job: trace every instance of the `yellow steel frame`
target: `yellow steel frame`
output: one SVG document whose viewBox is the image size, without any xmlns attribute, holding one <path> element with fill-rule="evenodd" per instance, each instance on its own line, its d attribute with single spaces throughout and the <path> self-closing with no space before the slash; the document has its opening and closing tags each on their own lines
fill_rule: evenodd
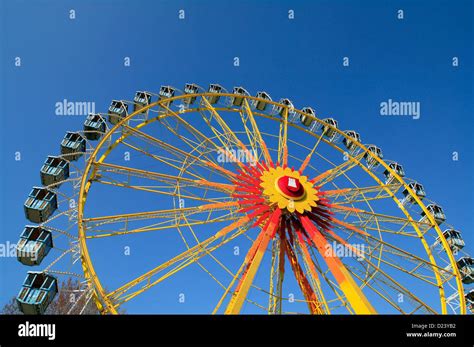
<svg viewBox="0 0 474 347">
<path fill-rule="evenodd" d="M 176 181 L 205 186 L 229 193 L 233 190 L 231 185 L 210 182 L 200 177 L 195 179 L 166 175 L 104 163 L 105 159 L 118 144 L 123 143 L 133 133 L 164 148 L 174 151 L 178 149 L 140 131 L 140 129 L 152 122 L 172 116 L 199 140 L 204 141 L 209 139 L 168 107 L 170 101 L 182 99 L 186 95 L 180 95 L 172 98 L 160 100 L 132 113 L 123 119 L 104 135 L 88 160 L 82 176 L 78 208 L 78 224 L 82 266 L 86 278 L 92 286 L 97 305 L 103 313 L 117 313 L 118 306 L 116 300 L 127 301 L 149 288 L 150 284 L 130 294 L 120 297 L 126 290 L 147 279 L 157 272 L 156 268 L 116 290 L 106 293 L 95 271 L 87 246 L 86 224 L 94 220 L 84 218 L 84 208 L 92 183 L 98 179 L 98 174 L 101 170 L 156 179 L 167 183 Z M 271 101 L 245 96 L 243 107 L 250 125 L 246 130 L 259 144 L 266 162 L 271 163 L 270 153 L 257 126 L 254 115 L 280 121 L 280 130 L 278 150 L 278 161 L 286 165 L 288 158 L 287 138 L 288 116 L 288 108 L 284 105 Z M 355 166 L 360 167 L 377 182 L 380 193 L 384 192 L 395 201 L 407 219 L 400 219 L 409 223 L 414 229 L 424 248 L 435 276 L 434 285 L 439 288 L 442 313 L 447 313 L 446 301 L 440 267 L 436 263 L 430 248 L 418 223 L 414 220 L 404 206 L 399 203 L 392 188 L 385 184 L 361 162 L 362 156 L 349 156 L 349 163 L 325 173 L 315 179 L 324 183 L 329 182 L 339 175 L 344 175 L 347 170 Z M 276 230 L 276 221 L 272 218 L 269 226 L 262 231 L 246 257 L 247 271 L 243 265 L 244 272 L 227 308 L 225 313 L 238 313 L 241 308 L 272 235 Z M 382 160 L 367 150 L 363 144 L 351 139 L 355 145 L 370 156 L 393 176 L 398 188 L 405 188 L 427 217 L 429 224 L 436 232 L 447 254 L 458 288 L 461 313 L 465 313 L 466 306 L 460 274 L 453 255 L 439 227 L 422 202 L 410 188 L 406 182 Z M 202 100 L 201 106 L 205 107 L 185 109 L 183 113 L 209 111 L 225 133 L 211 128 L 222 145 L 226 146 L 230 141 L 246 150 L 245 146 L 232 132 L 218 112 L 230 108 L 214 107 L 207 100 L 213 93 L 201 93 L 194 95 Z M 375 312 L 368 301 L 360 299 L 364 296 L 342 263 L 336 267 L 344 272 L 345 284 L 340 286 L 356 311 L 371 313 Z M 237 228 L 237 234 L 245 232 L 245 224 L 249 221 L 241 217 L 209 239 L 197 245 L 197 249 L 201 249 Z M 272 106 L 283 107 L 284 111 L 282 120 L 266 114 L 252 112 L 248 101 L 262 101 Z M 179 154 L 221 174 L 226 177 L 232 178 L 235 174 L 221 167 L 211 160 L 203 160 L 200 156 L 178 150 Z M 296 124 L 290 125 L 317 138 L 317 142 L 301 165 L 301 170 L 307 167 L 321 140 L 341 153 L 345 152 L 335 144 L 314 133 Z M 147 119 L 134 127 L 128 126 L 128 122 L 141 113 L 156 107 L 167 111 L 154 118 Z M 305 245 L 300 242 L 304 263 L 309 267 L 310 281 L 314 288 L 318 281 L 314 264 Z M 187 261 L 153 282 L 153 286 L 194 261 Z M 321 313 L 329 313 L 328 302 L 324 299 L 320 290 L 313 288 L 323 300 L 317 306 Z M 121 129 L 127 130 L 97 158 L 113 135 Z M 348 138 L 346 134 L 333 126 L 323 123 L 340 136 Z M 303 113 L 298 110 L 294 110 L 297 114 L 312 118 L 316 122 L 323 124 L 321 120 Z M 237 272 L 234 277 L 224 296 L 231 291 L 231 287 L 241 272 Z M 353 190 L 358 190 L 356 196 L 360 195 L 363 201 L 367 201 L 361 187 Z M 321 246 L 326 240 L 316 233 L 316 241 Z M 223 202 L 214 204 L 215 208 L 231 208 Z M 161 270 L 169 266 L 175 259 L 157 268 Z M 232 93 L 221 93 L 220 97 L 234 97 Z M 375 221 L 380 234 L 380 225 L 376 217 Z M 317 297 L 312 297 L 310 301 L 319 301 Z M 357 214 L 363 211 L 349 211 Z M 348 193 L 340 191 L 334 194 Z M 187 252 L 192 254 L 191 247 Z M 279 259 L 283 258 L 280 252 Z"/>
</svg>

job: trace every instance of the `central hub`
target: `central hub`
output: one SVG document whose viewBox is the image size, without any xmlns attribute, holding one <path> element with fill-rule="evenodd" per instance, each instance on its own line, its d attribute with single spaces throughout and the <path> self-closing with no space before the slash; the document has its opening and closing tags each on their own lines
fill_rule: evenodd
<svg viewBox="0 0 474 347">
<path fill-rule="evenodd" d="M 278 189 L 282 195 L 290 199 L 296 200 L 301 198 L 304 196 L 305 192 L 304 188 L 298 178 L 286 175 L 281 177 L 276 181 Z"/>
<path fill-rule="evenodd" d="M 295 212 L 302 213 L 306 211 L 311 211 L 313 207 L 316 207 L 319 199 L 317 191 L 313 185 L 306 176 L 300 174 L 300 172 L 288 167 L 277 166 L 270 168 L 263 172 L 260 177 L 263 196 L 267 199 L 271 206 L 276 206 L 291 213 Z"/>
</svg>

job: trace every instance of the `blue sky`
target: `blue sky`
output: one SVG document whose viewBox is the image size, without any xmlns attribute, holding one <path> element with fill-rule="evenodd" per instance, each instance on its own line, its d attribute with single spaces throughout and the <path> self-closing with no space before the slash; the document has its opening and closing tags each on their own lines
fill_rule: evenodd
<svg viewBox="0 0 474 347">
<path fill-rule="evenodd" d="M 1 101 L 0 156 L 2 167 L 0 219 L 0 243 L 15 242 L 25 223 L 22 205 L 31 187 L 39 184 L 39 168 L 48 154 L 58 153 L 60 140 L 66 131 L 82 128 L 83 116 L 55 116 L 55 103 L 63 100 L 96 102 L 96 111 L 105 112 L 112 98 L 131 98 L 136 90 L 158 91 L 160 85 L 167 84 L 182 88 L 187 81 L 206 86 L 210 83 L 218 83 L 230 89 L 233 85 L 242 85 L 253 94 L 264 89 L 276 99 L 288 96 L 297 107 L 312 106 L 321 114 L 335 117 L 343 129 L 356 129 L 366 143 L 376 143 L 383 149 L 385 157 L 400 162 L 409 176 L 422 182 L 430 198 L 443 206 L 449 222 L 463 232 L 468 245 L 472 243 L 473 169 L 472 115 L 473 111 L 472 1 L 366 1 L 363 5 L 350 1 L 34 1 L 0 1 L 0 97 Z M 13 258 L 0 258 L 0 304 L 16 294 L 27 270 Z M 379 104 L 389 99 L 421 102 L 421 118 L 380 116 Z M 404 20 L 397 19 L 397 9 L 404 9 Z M 295 10 L 295 19 L 288 20 L 288 9 Z M 344 67 L 342 63 L 343 57 L 350 57 L 350 66 Z M 185 20 L 178 19 L 179 9 L 185 9 Z M 452 67 L 452 57 L 459 57 L 459 66 Z M 76 11 L 76 19 L 69 19 L 70 8 Z M 131 65 L 124 68 L 124 57 L 130 57 Z M 459 152 L 459 161 L 452 161 L 453 151 Z M 240 60 L 240 67 L 232 66 L 236 55 Z M 21 57 L 21 67 L 15 67 L 15 57 Z M 15 161 L 16 151 L 21 152 L 22 161 Z M 145 311 L 145 306 L 136 305 L 136 311 Z"/>
</svg>

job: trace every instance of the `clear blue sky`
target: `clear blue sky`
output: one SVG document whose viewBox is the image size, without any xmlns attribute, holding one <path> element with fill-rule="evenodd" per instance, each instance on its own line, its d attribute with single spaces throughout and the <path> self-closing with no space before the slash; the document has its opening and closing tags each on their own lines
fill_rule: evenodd
<svg viewBox="0 0 474 347">
<path fill-rule="evenodd" d="M 3 171 L 0 186 L 0 242 L 16 242 L 25 222 L 22 205 L 32 186 L 39 184 L 39 169 L 47 155 L 58 153 L 60 141 L 66 130 L 82 129 L 83 116 L 55 116 L 55 103 L 63 100 L 96 102 L 96 111 L 104 112 L 113 98 L 131 98 L 136 90 L 158 91 L 160 85 L 167 84 L 182 88 L 187 81 L 206 86 L 210 83 L 218 83 L 229 88 L 241 84 L 253 93 L 265 89 L 276 99 L 288 96 L 298 108 L 311 104 L 321 114 L 335 117 L 343 129 L 356 129 L 366 143 L 376 143 L 383 149 L 385 157 L 401 162 L 409 176 L 423 183 L 430 198 L 443 206 L 449 222 L 462 231 L 468 244 L 472 244 L 473 210 L 473 62 L 472 1 L 367 1 L 363 3 L 351 1 L 20 1 L 0 0 L 0 157 Z M 27 270 L 13 258 L 0 258 L 0 304 L 16 294 Z M 421 119 L 413 120 L 409 117 L 383 117 L 379 115 L 379 103 L 389 99 L 421 102 Z M 397 9 L 404 9 L 405 20 L 397 20 Z M 288 9 L 295 10 L 295 20 L 287 20 Z M 131 67 L 123 67 L 124 57 L 131 57 Z M 69 20 L 69 9 L 75 9 L 77 19 Z M 186 20 L 179 20 L 179 9 L 185 9 Z M 459 57 L 459 67 L 452 67 L 452 57 Z M 233 67 L 234 56 L 240 57 L 240 67 Z M 343 68 L 342 59 L 347 56 L 351 66 Z M 133 308 L 140 312 L 147 311 L 143 303 Z M 21 151 L 22 161 L 15 161 L 15 151 Z M 459 152 L 459 161 L 452 161 L 453 151 Z M 15 57 L 21 57 L 21 67 L 15 67 Z"/>
</svg>

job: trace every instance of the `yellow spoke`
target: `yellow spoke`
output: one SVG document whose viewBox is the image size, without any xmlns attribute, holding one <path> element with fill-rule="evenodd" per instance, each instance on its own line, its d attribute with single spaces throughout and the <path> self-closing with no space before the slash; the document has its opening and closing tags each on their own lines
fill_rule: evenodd
<svg viewBox="0 0 474 347">
<path fill-rule="evenodd" d="M 284 248 L 281 247 L 281 239 L 273 239 L 272 246 L 272 256 L 270 276 L 269 294 L 268 311 L 269 314 L 281 314 L 282 290 L 282 285 L 284 277 Z"/>
<path fill-rule="evenodd" d="M 175 119 L 183 125 L 190 133 L 194 135 L 197 140 L 202 142 L 206 142 L 210 143 L 217 151 L 219 147 L 216 143 L 212 141 L 212 139 L 205 135 L 193 126 L 177 113 L 172 110 L 167 106 L 163 104 L 162 107 L 174 116 L 174 120 Z M 169 128 L 170 132 L 173 129 L 173 131 L 171 132 L 178 134 L 178 132 L 177 131 L 172 128 Z"/>
<path fill-rule="evenodd" d="M 197 196 L 181 194 L 174 192 L 170 192 L 158 189 L 158 187 L 148 187 L 131 185 L 124 183 L 116 181 L 109 181 L 102 179 L 96 179 L 95 181 L 102 184 L 107 185 L 118 187 L 131 189 L 139 191 L 143 191 L 161 195 L 173 196 L 174 197 L 204 202 L 212 202 L 217 200 L 217 198 L 201 198 Z"/>
<path fill-rule="evenodd" d="M 238 270 L 226 288 L 220 299 L 217 304 L 212 313 L 212 314 L 216 314 L 227 296 L 231 291 L 232 287 L 233 287 L 235 282 L 243 271 L 246 264 L 243 262 Z"/>
<path fill-rule="evenodd" d="M 284 245 L 285 253 L 288 259 L 291 266 L 297 282 L 304 296 L 309 310 L 311 314 L 323 314 L 325 313 L 322 307 L 322 304 L 316 296 L 313 288 L 307 278 L 306 274 L 302 269 L 296 254 L 291 246 L 290 242 L 287 240 L 285 240 Z"/>
<path fill-rule="evenodd" d="M 256 143 L 258 143 L 265 159 L 266 164 L 271 164 L 272 162 L 271 157 L 266 144 L 259 129 L 256 121 L 252 111 L 246 98 L 243 101 L 243 109 L 247 115 L 247 119 L 250 123 L 252 130 L 253 137 L 256 139 Z M 246 129 L 248 128 L 247 127 L 245 123 L 244 124 Z"/>
<path fill-rule="evenodd" d="M 312 148 L 310 152 L 302 163 L 299 170 L 300 173 L 303 172 L 310 162 L 311 159 L 316 150 L 322 139 L 322 135 L 320 136 L 319 136 L 315 144 Z M 333 171 L 334 173 L 334 168 Z"/>
<path fill-rule="evenodd" d="M 401 184 L 392 184 L 394 183 L 380 186 L 360 187 L 346 188 L 326 190 L 323 193 L 325 197 L 330 197 L 331 201 L 335 202 L 339 204 L 353 204 L 355 203 L 390 198 L 402 187 Z M 373 196 L 369 195 L 372 194 Z"/>
<path fill-rule="evenodd" d="M 383 245 L 383 251 L 396 255 L 403 258 L 408 261 L 414 262 L 418 263 L 417 268 L 422 267 L 426 269 L 430 269 L 434 267 L 440 271 L 446 274 L 451 275 L 455 274 L 444 268 L 434 264 L 432 264 L 428 261 L 388 242 L 373 236 L 367 233 L 363 232 L 363 235 L 358 229 L 354 227 L 349 225 L 345 225 L 341 223 L 339 226 L 340 230 L 348 229 L 350 235 L 355 231 L 362 235 L 355 236 L 368 243 L 371 241 L 379 245 Z M 411 273 L 410 272 L 391 263 L 387 262 L 387 265 L 393 266 L 407 273 Z M 383 262 L 386 262 L 384 259 L 379 259 Z M 435 283 L 429 282 L 433 285 L 437 285 Z M 377 248 L 377 245 L 372 248 Z"/>
<path fill-rule="evenodd" d="M 378 273 L 388 280 L 391 284 L 397 288 L 401 293 L 410 297 L 428 310 L 432 313 L 436 313 L 430 306 L 426 304 L 414 294 L 396 281 L 393 277 L 389 275 L 377 265 L 370 261 L 366 255 L 364 251 L 357 249 L 338 236 L 333 232 L 331 230 L 327 230 L 330 236 L 336 241 L 342 244 L 350 250 L 355 254 L 374 269 L 374 279 Z M 429 282 L 431 285 L 436 286 L 436 283 Z M 383 262 L 392 266 L 394 265 L 384 261 Z M 401 267 L 395 267 L 399 270 L 403 270 Z"/>
<path fill-rule="evenodd" d="M 367 314 L 372 314 L 377 313 L 362 291 L 339 258 L 333 255 L 331 256 L 327 256 L 327 251 L 333 249 L 326 239 L 307 216 L 301 216 L 300 220 L 304 229 L 308 234 L 311 240 L 317 248 L 320 254 L 323 258 L 347 299 L 356 313 Z"/>
<path fill-rule="evenodd" d="M 164 174 L 151 171 L 132 168 L 114 164 L 102 163 L 94 162 L 93 165 L 100 167 L 97 171 L 98 173 L 105 172 L 125 175 L 129 177 L 134 177 L 150 179 L 169 184 L 171 186 L 175 186 L 183 183 L 192 187 L 199 188 L 211 189 L 227 193 L 231 193 L 235 190 L 233 185 L 209 181 L 204 179 L 191 179 L 179 176 Z"/>
<path fill-rule="evenodd" d="M 281 209 L 276 209 L 271 216 L 268 222 L 254 242 L 246 257 L 245 263 L 247 264 L 243 274 L 228 305 L 225 312 L 227 314 L 238 314 L 241 309 L 254 278 L 257 272 L 264 255 L 269 243 L 270 239 L 274 237 L 278 227 L 281 214 Z"/>
<path fill-rule="evenodd" d="M 282 166 L 286 166 L 287 165 L 288 157 L 287 138 L 288 122 L 288 118 L 289 110 L 286 106 L 283 111 L 282 120 L 280 121 L 280 125 L 278 143 L 278 161 Z"/>
<path fill-rule="evenodd" d="M 211 172 L 214 172 L 220 175 L 229 181 L 237 176 L 236 174 L 212 162 L 200 161 L 199 166 Z M 162 163 L 166 164 L 166 165 L 175 169 L 179 172 L 183 171 L 183 166 L 179 166 L 174 164 L 169 160 L 159 156 L 152 154 L 147 151 L 123 141 L 122 144 L 135 150 L 140 153 L 141 153 Z M 201 180 L 206 180 L 206 178 L 196 173 L 190 171 L 194 171 L 189 168 L 186 173 L 191 176 Z M 181 164 L 181 162 L 177 162 Z"/>
<path fill-rule="evenodd" d="M 318 313 L 326 314 L 330 313 L 328 305 L 321 287 L 321 285 L 317 271 L 314 263 L 309 252 L 306 244 L 302 238 L 301 233 L 298 233 L 297 238 L 295 238 L 295 243 L 301 251 L 302 259 L 305 266 L 307 270 L 307 274 L 309 275 L 309 279 L 311 283 L 316 296 L 318 297 L 318 302 L 322 303 L 321 312 Z"/>
<path fill-rule="evenodd" d="M 240 167 L 244 166 L 229 150 L 232 146 L 229 145 L 234 145 L 238 147 L 252 160 L 257 160 L 257 158 L 253 158 L 253 155 L 236 135 L 230 128 L 220 115 L 213 107 L 205 97 L 202 97 L 202 103 L 206 106 L 208 111 L 212 114 L 212 117 L 208 117 L 202 112 L 200 112 L 205 122 L 221 143 L 223 147 L 222 150 L 226 151 L 227 155 L 232 158 L 232 162 L 236 163 Z M 222 129 L 223 133 L 214 127 L 211 123 L 212 119 L 216 120 L 221 129 Z M 223 137 L 228 141 L 223 141 Z"/>
<path fill-rule="evenodd" d="M 355 157 L 349 157 L 347 161 L 345 161 L 339 165 L 332 168 L 326 171 L 311 180 L 318 186 L 323 186 L 328 183 L 331 182 L 341 175 L 345 175 L 349 171 L 360 164 L 360 160 L 364 157 L 363 153 Z"/>
<path fill-rule="evenodd" d="M 138 136 L 152 143 L 157 145 L 161 148 L 170 153 L 178 157 L 184 158 L 187 160 L 191 160 L 199 164 L 203 168 L 208 170 L 217 169 L 218 173 L 229 179 L 229 176 L 235 177 L 236 175 L 214 163 L 214 162 L 201 159 L 201 158 L 191 154 L 170 144 L 165 141 L 160 140 L 143 132 L 138 129 L 130 127 L 123 125 L 128 129 L 134 133 Z M 158 157 L 148 153 L 149 155 L 154 157 L 158 159 Z M 144 154 L 147 152 L 145 150 Z"/>
<path fill-rule="evenodd" d="M 170 218 L 168 217 L 184 213 L 196 213 L 210 211 L 228 210 L 232 208 L 239 207 L 239 202 L 217 202 L 219 203 L 214 203 L 202 205 L 195 207 L 182 208 L 178 209 L 158 210 L 152 211 L 123 214 L 86 218 L 83 219 L 84 222 L 89 223 L 93 222 L 95 223 L 99 222 L 103 224 L 122 222 L 128 222 L 132 220 L 137 220 L 155 218 Z"/>
<path fill-rule="evenodd" d="M 144 226 L 137 228 L 129 229 L 129 222 L 124 222 L 125 226 L 123 230 L 118 231 L 114 230 L 100 229 L 90 227 L 88 231 L 87 239 L 103 238 L 105 237 L 126 235 L 131 234 L 144 233 L 152 231 L 157 231 L 175 229 L 181 227 L 188 226 L 205 225 L 213 223 L 220 223 L 235 220 L 240 217 L 231 212 L 228 214 L 211 218 L 209 215 L 205 220 L 199 219 L 196 220 L 192 219 L 186 219 L 186 214 L 180 214 L 179 217 L 174 216 L 167 220 L 162 221 L 158 223 L 154 223 L 150 225 Z M 185 219 L 181 222 L 177 222 L 178 217 L 180 220 Z"/>
<path fill-rule="evenodd" d="M 415 224 L 419 226 L 426 226 L 430 224 L 424 222 L 410 221 L 405 218 L 382 214 L 368 211 L 353 207 L 348 207 L 343 205 L 335 204 L 331 204 L 331 208 L 335 211 L 340 212 L 347 212 L 350 214 L 360 216 L 363 218 L 369 218 L 364 221 L 378 221 L 379 223 L 384 222 L 388 222 L 396 224 L 405 224 L 410 223 Z"/>
<path fill-rule="evenodd" d="M 194 263 L 208 253 L 213 251 L 237 237 L 245 232 L 249 229 L 248 225 L 250 220 L 247 216 L 240 217 L 240 219 L 221 229 L 214 235 L 187 250 L 179 255 L 160 265 L 140 276 L 130 281 L 119 288 L 109 293 L 107 297 L 118 306 L 128 301 L 147 290 L 186 267 Z M 159 278 L 152 281 L 153 276 L 176 264 L 178 265 Z M 131 289 L 136 287 L 143 283 L 145 284 L 135 291 L 128 293 Z M 234 234 L 227 238 L 223 239 L 223 237 L 237 229 Z M 222 239 L 219 244 L 209 247 L 220 239 Z"/>
<path fill-rule="evenodd" d="M 185 143 L 190 147 L 191 151 L 190 153 L 197 151 L 200 157 L 204 157 L 211 162 L 217 164 L 214 159 L 203 152 L 199 151 L 199 147 L 206 143 L 210 144 L 216 151 L 220 151 L 220 147 L 211 139 L 213 138 L 208 137 L 198 130 L 177 113 L 172 110 L 167 106 L 163 104 L 162 107 L 168 112 L 174 116 L 171 118 L 175 120 L 179 123 L 189 132 L 195 137 L 199 144 L 196 144 L 192 141 L 184 137 L 177 127 L 173 127 L 169 125 L 167 121 L 170 117 L 162 117 L 161 122 L 168 130 Z"/>
</svg>

